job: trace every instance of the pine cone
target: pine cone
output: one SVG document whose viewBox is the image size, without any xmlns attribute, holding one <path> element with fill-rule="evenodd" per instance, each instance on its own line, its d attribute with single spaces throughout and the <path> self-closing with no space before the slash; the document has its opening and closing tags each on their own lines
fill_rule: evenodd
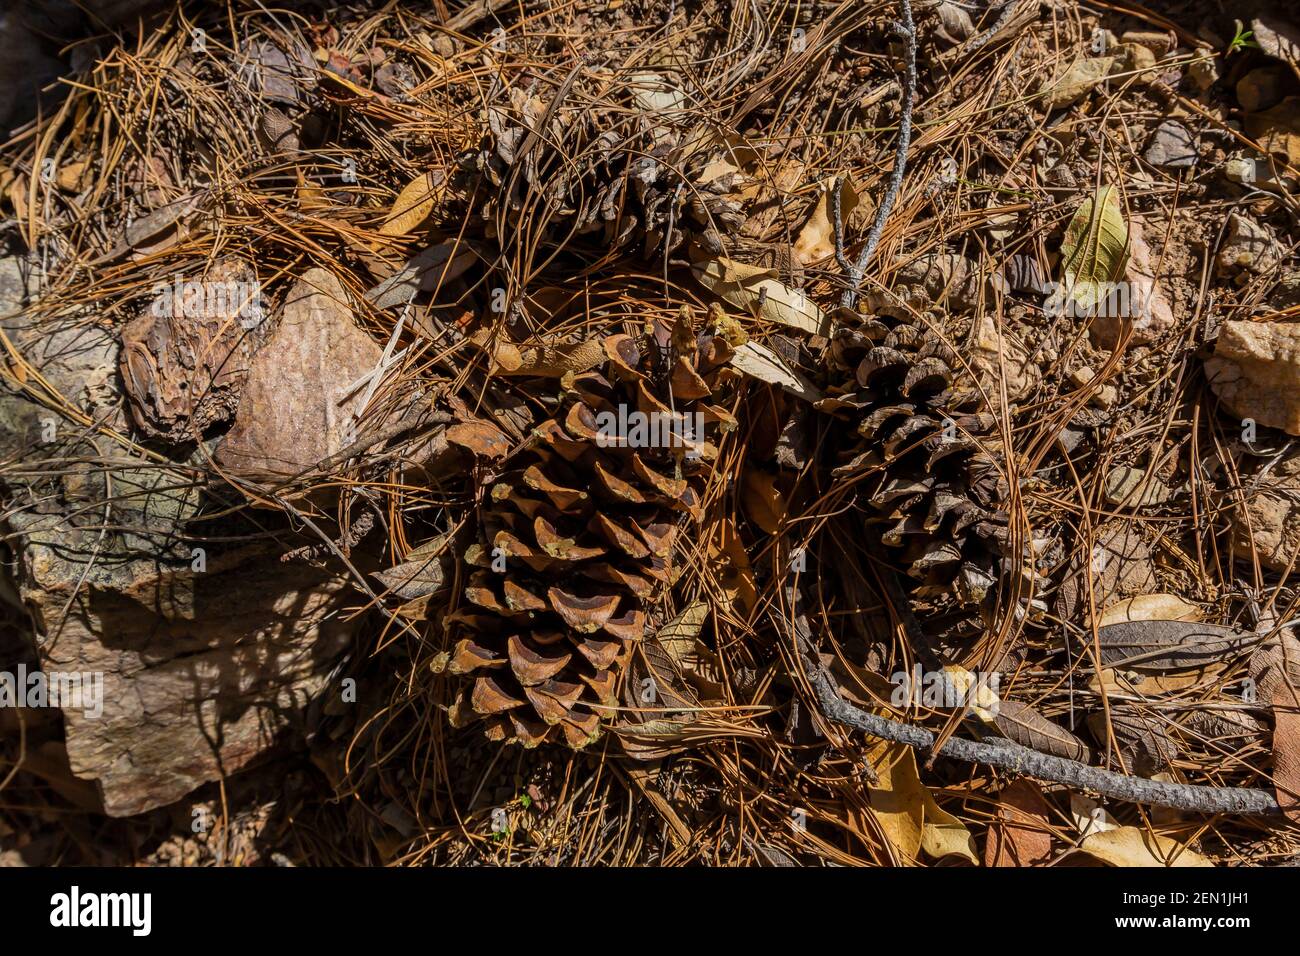
<svg viewBox="0 0 1300 956">
<path fill-rule="evenodd" d="M 1007 547 L 1007 514 L 999 508 L 1008 491 L 997 466 L 996 420 L 954 351 L 921 322 L 863 319 L 844 309 L 841 324 L 829 351 L 837 374 L 849 380 L 820 407 L 853 417 L 857 429 L 838 451 L 847 460 L 834 470 L 836 478 L 866 472 L 859 496 L 871 523 L 882 527 L 881 539 L 911 576 L 921 582 L 912 594 L 922 599 L 952 594 L 963 604 L 981 603 L 996 585 L 1000 571 L 998 559 Z"/>
<path fill-rule="evenodd" d="M 454 643 L 448 669 L 473 681 L 458 694 L 450 716 L 456 726 L 485 717 L 488 738 L 532 745 L 555 739 L 580 749 L 598 737 L 601 706 L 616 705 L 618 678 L 646 627 L 646 606 L 674 579 L 673 554 L 679 531 L 701 518 L 703 485 L 716 449 L 705 441 L 704 429 L 735 425 L 728 413 L 705 402 L 732 372 L 723 367 L 731 352 L 724 340 L 710 333 L 695 336 L 685 315 L 672 332 L 658 321 L 644 342 L 623 333 L 603 338 L 607 361 L 601 369 L 569 377 L 557 413 L 534 430 L 534 437 L 492 487 L 480 515 L 480 540 L 465 553 L 474 569 L 464 593 L 468 603 L 447 617 Z"/>
<path fill-rule="evenodd" d="M 489 130 L 475 162 L 493 194 L 480 212 L 490 234 L 504 224 L 515 228 L 542 225 L 539 239 L 560 245 L 588 236 L 602 250 L 614 250 L 640 240 L 646 258 L 672 252 L 688 237 L 710 229 L 730 234 L 746 223 L 740 195 L 749 180 L 731 161 L 734 152 L 721 137 L 701 134 L 689 122 L 675 127 L 672 115 L 635 109 L 636 115 L 618 121 L 620 134 L 610 129 L 612 115 L 622 116 L 636 100 L 637 84 L 631 83 L 612 92 L 607 107 L 561 108 L 552 112 L 544 136 L 530 136 L 548 113 L 547 101 L 518 89 L 511 92 L 508 104 L 494 105 L 488 112 Z"/>
</svg>

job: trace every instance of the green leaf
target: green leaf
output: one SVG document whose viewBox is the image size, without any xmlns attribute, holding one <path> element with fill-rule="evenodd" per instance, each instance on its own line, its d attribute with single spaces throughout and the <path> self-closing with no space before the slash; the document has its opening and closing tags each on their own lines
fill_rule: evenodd
<svg viewBox="0 0 1300 956">
<path fill-rule="evenodd" d="M 1067 227 L 1062 247 L 1063 281 L 1066 295 L 1086 313 L 1091 311 L 1111 293 L 1113 285 L 1123 274 L 1127 258 L 1129 229 L 1120 206 L 1118 190 L 1110 185 L 1099 188 L 1095 195 L 1083 202 Z"/>
</svg>

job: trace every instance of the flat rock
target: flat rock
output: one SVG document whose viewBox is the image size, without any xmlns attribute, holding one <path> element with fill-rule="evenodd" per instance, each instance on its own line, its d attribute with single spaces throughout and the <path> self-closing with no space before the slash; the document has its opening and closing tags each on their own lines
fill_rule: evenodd
<svg viewBox="0 0 1300 956">
<path fill-rule="evenodd" d="M 1005 379 L 1007 401 L 1014 403 L 1026 397 L 1036 386 L 1041 378 L 1041 370 L 1036 362 L 1031 360 L 1028 351 L 1011 330 L 1005 327 L 999 329 L 999 325 L 991 311 L 986 311 L 976 319 L 973 331 L 970 364 L 977 373 L 985 392 L 996 404 L 1000 402 L 1000 383 Z"/>
<path fill-rule="evenodd" d="M 1221 272 L 1228 273 L 1242 271 L 1257 275 L 1271 272 L 1281 263 L 1281 256 L 1278 244 L 1269 231 L 1248 217 L 1234 212 L 1229 215 L 1228 232 L 1217 254 L 1216 262 Z"/>
<path fill-rule="evenodd" d="M 99 715 L 74 706 L 62 708 L 71 772 L 96 784 L 109 816 L 132 815 L 174 802 L 201 785 L 238 771 L 272 745 L 308 701 L 321 690 L 351 635 L 338 614 L 350 593 L 347 580 L 304 564 L 284 565 L 274 556 L 250 556 L 246 551 L 210 556 L 202 573 L 175 559 L 145 557 L 102 564 L 92 559 L 94 536 L 84 535 L 72 547 L 61 516 L 24 515 L 13 521 L 24 545 L 19 552 L 19 592 L 32 616 L 41 666 L 44 671 L 102 674 L 103 708 Z"/>
<path fill-rule="evenodd" d="M 1164 168 L 1184 168 L 1194 166 L 1198 158 L 1198 151 L 1196 139 L 1184 125 L 1176 120 L 1166 120 L 1159 125 L 1153 133 L 1144 152 L 1144 158 L 1153 165 Z"/>
<path fill-rule="evenodd" d="M 214 456 L 221 467 L 240 476 L 256 480 L 278 480 L 298 474 L 349 444 L 350 424 L 360 412 L 366 392 L 364 384 L 348 394 L 347 389 L 379 365 L 382 349 L 354 323 L 347 297 L 337 279 L 324 269 L 312 268 L 290 289 L 279 324 L 253 360 L 232 428 Z"/>
<path fill-rule="evenodd" d="M 1231 413 L 1243 420 L 1252 419 L 1259 425 L 1282 429 L 1292 435 L 1300 435 L 1300 325 L 1289 323 L 1258 323 L 1247 321 L 1227 321 L 1220 328 L 1214 355 L 1205 361 L 1205 373 L 1211 387 Z"/>
</svg>

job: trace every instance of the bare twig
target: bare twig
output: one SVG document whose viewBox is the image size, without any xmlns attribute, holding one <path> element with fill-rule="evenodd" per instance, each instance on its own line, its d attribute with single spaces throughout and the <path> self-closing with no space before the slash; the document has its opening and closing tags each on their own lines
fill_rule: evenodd
<svg viewBox="0 0 1300 956">
<path fill-rule="evenodd" d="M 906 64 L 903 101 L 894 166 L 887 191 L 878 208 L 872 225 L 857 261 L 848 268 L 848 286 L 841 295 L 840 306 L 851 308 L 855 305 L 867 266 L 879 242 L 885 222 L 900 192 L 905 172 L 912 130 L 912 116 L 917 84 L 916 60 L 917 46 L 916 30 L 912 15 L 910 0 L 900 0 L 903 19 L 897 28 L 904 39 L 906 47 Z M 831 200 L 836 222 L 836 256 L 842 267 L 849 265 L 843 252 L 842 235 L 842 219 L 838 187 Z"/>
<path fill-rule="evenodd" d="M 1009 741 L 977 742 L 955 737 L 947 740 L 937 754 L 962 761 L 984 763 L 1017 773 L 1091 791 L 1119 800 L 1196 812 L 1247 815 L 1269 815 L 1281 813 L 1275 797 L 1266 791 L 1241 788 L 1219 788 L 1172 783 L 1128 776 L 1039 752 Z M 798 604 L 798 597 L 793 586 L 786 586 L 786 597 L 792 612 L 792 623 L 798 648 L 825 719 L 924 751 L 933 749 L 935 735 L 923 728 L 871 714 L 845 701 L 835 689 L 826 670 L 817 657 L 810 627 Z"/>
</svg>

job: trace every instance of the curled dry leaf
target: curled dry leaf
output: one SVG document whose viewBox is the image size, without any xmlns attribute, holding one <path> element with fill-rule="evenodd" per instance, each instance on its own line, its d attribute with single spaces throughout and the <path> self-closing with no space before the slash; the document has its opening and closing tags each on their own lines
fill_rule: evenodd
<svg viewBox="0 0 1300 956">
<path fill-rule="evenodd" d="M 509 342 L 497 342 L 493 357 L 502 373 L 507 375 L 561 378 L 568 373 L 580 374 L 606 362 L 607 356 L 600 340 L 590 339 L 579 342 L 521 349 Z"/>
<path fill-rule="evenodd" d="M 746 374 L 765 382 L 778 386 L 790 393 L 811 402 L 820 400 L 823 394 L 811 381 L 785 363 L 783 359 L 765 346 L 751 341 L 740 345 L 730 359 L 731 364 Z"/>
<path fill-rule="evenodd" d="M 793 245 L 793 253 L 800 263 L 807 266 L 833 255 L 835 248 L 832 196 L 837 184 L 840 192 L 842 222 L 847 228 L 851 214 L 858 206 L 859 198 L 848 176 L 828 178 L 822 182 L 817 203 Z"/>
<path fill-rule="evenodd" d="M 1213 867 L 1211 861 L 1170 837 L 1151 833 L 1142 828 L 1125 826 L 1091 834 L 1085 838 L 1076 854 L 1084 854 L 1102 863 L 1117 867 Z"/>
<path fill-rule="evenodd" d="M 701 284 L 735 307 L 753 312 L 763 319 L 796 328 L 811 334 L 830 336 L 830 319 L 803 291 L 788 287 L 777 278 L 774 270 L 746 264 L 719 256 L 693 266 L 693 273 Z"/>
<path fill-rule="evenodd" d="M 432 291 L 460 277 L 476 260 L 475 254 L 464 245 L 448 239 L 415 255 L 396 273 L 368 291 L 365 296 L 378 310 L 407 305 L 419 291 Z"/>
<path fill-rule="evenodd" d="M 485 421 L 465 421 L 449 426 L 446 430 L 446 438 L 451 443 L 468 449 L 478 456 L 489 458 L 501 458 L 510 452 L 511 444 L 509 438 L 499 429 Z"/>
<path fill-rule="evenodd" d="M 1129 255 L 1125 271 L 1129 301 L 1126 306 L 1122 301 L 1116 301 L 1114 308 L 1101 309 L 1091 320 L 1089 331 L 1094 342 L 1101 348 L 1112 349 L 1117 346 L 1127 325 L 1132 324 L 1131 345 L 1144 344 L 1154 341 L 1172 328 L 1175 322 L 1172 306 L 1157 275 L 1157 266 L 1163 271 L 1168 268 L 1153 252 L 1145 240 L 1141 220 L 1135 220 L 1130 224 L 1129 241 Z"/>
<path fill-rule="evenodd" d="M 451 534 L 441 534 L 422 543 L 411 551 L 403 562 L 374 575 L 386 588 L 403 600 L 412 601 L 423 598 L 442 587 L 451 557 L 448 547 L 451 541 Z"/>
</svg>

